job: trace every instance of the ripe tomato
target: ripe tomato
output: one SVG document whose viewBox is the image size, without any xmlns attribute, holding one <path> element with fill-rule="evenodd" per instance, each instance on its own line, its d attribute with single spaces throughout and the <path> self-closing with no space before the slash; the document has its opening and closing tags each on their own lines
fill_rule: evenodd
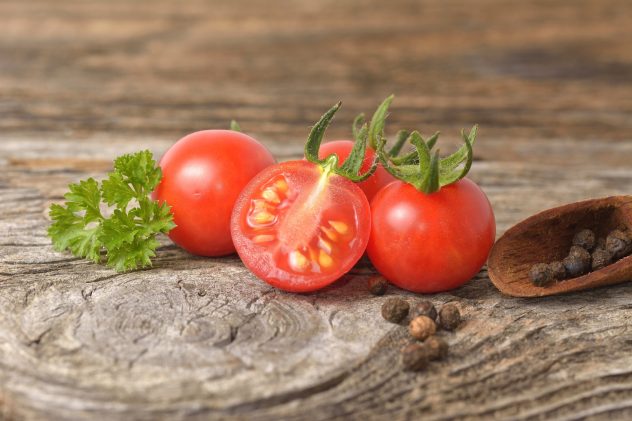
<svg viewBox="0 0 632 421">
<path fill-rule="evenodd" d="M 424 293 L 433 293 L 456 288 L 471 279 L 482 267 L 495 240 L 495 220 L 492 208 L 486 196 L 478 186 L 466 177 L 454 183 L 443 187 L 437 192 L 430 194 L 422 193 L 409 184 L 398 180 L 379 191 L 371 203 L 372 229 L 367 251 L 370 258 L 377 270 L 391 282 L 404 289 Z"/>
<path fill-rule="evenodd" d="M 239 132 L 228 130 L 206 130 L 190 134 L 181 139 L 166 152 L 159 163 L 163 173 L 163 179 L 153 195 L 156 200 L 167 202 L 171 207 L 176 227 L 168 235 L 177 244 L 193 254 L 208 256 L 220 256 L 235 252 L 230 233 L 230 218 L 233 206 L 243 187 L 257 174 L 265 168 L 275 163 L 273 156 L 264 146 L 251 137 Z"/>
<path fill-rule="evenodd" d="M 366 180 L 358 184 L 370 202 L 381 188 L 396 179 L 379 164 L 376 171 Z M 319 151 L 319 158 L 323 159 L 334 153 L 338 156 L 340 165 L 341 165 L 351 152 L 355 142 L 348 140 L 338 140 L 322 144 Z M 370 169 L 375 157 L 375 152 L 372 148 L 367 147 L 361 169 L 361 173 L 364 173 Z"/>
<path fill-rule="evenodd" d="M 238 199 L 233 212 L 231 225 L 233 241 L 242 261 L 257 276 L 275 287 L 288 291 L 297 292 L 313 291 L 330 284 L 352 268 L 364 253 L 370 232 L 370 210 L 369 203 L 359 187 L 345 177 L 335 174 L 313 163 L 305 161 L 289 161 L 268 168 L 255 177 L 246 187 Z"/>
</svg>

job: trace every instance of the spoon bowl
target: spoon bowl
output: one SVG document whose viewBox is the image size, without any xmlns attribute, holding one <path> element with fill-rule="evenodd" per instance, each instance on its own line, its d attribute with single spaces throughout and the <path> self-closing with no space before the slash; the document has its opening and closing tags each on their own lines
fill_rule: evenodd
<svg viewBox="0 0 632 421">
<path fill-rule="evenodd" d="M 613 196 L 573 203 L 541 212 L 526 219 L 507 230 L 492 248 L 488 262 L 489 277 L 497 288 L 504 294 L 519 297 L 534 297 L 554 295 L 620 283 L 632 280 L 632 256 L 625 257 L 603 268 L 579 277 L 559 281 L 543 287 L 534 286 L 527 273 L 535 263 L 548 263 L 562 259 L 568 254 L 574 234 L 585 228 L 592 229 L 597 237 L 605 237 L 613 229 L 625 227 L 632 230 L 632 196 Z"/>
</svg>

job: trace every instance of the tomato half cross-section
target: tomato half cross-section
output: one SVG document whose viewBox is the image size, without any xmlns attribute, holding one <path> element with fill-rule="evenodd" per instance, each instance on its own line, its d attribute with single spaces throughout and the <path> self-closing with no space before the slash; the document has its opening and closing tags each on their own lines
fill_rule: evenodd
<svg viewBox="0 0 632 421">
<path fill-rule="evenodd" d="M 181 139 L 166 152 L 159 163 L 163 173 L 163 178 L 153 195 L 155 200 L 167 202 L 170 206 L 177 226 L 169 234 L 172 241 L 191 253 L 206 256 L 218 256 L 230 254 L 235 251 L 230 234 L 230 219 L 235 201 L 246 184 L 257 174 L 265 168 L 275 163 L 273 156 L 260 142 L 245 134 L 230 130 L 206 130 L 190 134 Z"/>
<path fill-rule="evenodd" d="M 242 261 L 259 278 L 280 289 L 295 292 L 310 292 L 329 285 L 351 269 L 364 253 L 368 241 L 371 223 L 369 203 L 361 189 L 354 183 L 365 179 L 375 170 L 376 162 L 371 171 L 363 176 L 358 175 L 366 141 L 366 129 L 363 138 L 363 144 L 358 147 L 347 165 L 338 166 L 338 159 L 335 154 L 323 159 L 318 158 L 318 150 L 325 129 L 338 108 L 339 104 L 328 111 L 313 128 L 306 146 L 306 160 L 284 162 L 268 168 L 255 177 L 242 192 L 234 208 L 231 224 L 233 242 Z"/>
<path fill-rule="evenodd" d="M 370 225 L 369 205 L 363 193 L 353 182 L 337 174 L 325 174 L 319 166 L 303 161 L 289 161 L 269 168 L 257 176 L 246 188 L 235 206 L 232 227 L 233 240 L 240 257 L 247 267 L 260 278 L 280 289 L 296 292 L 305 292 L 319 289 L 331 283 L 350 270 L 363 254 L 368 240 Z"/>
</svg>

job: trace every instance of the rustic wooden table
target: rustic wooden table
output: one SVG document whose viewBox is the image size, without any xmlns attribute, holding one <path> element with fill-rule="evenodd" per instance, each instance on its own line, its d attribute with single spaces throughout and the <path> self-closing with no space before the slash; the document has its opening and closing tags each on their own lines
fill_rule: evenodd
<svg viewBox="0 0 632 421">
<path fill-rule="evenodd" d="M 526 419 L 632 419 L 632 284 L 543 299 L 514 299 L 498 294 L 483 270 L 472 282 L 454 291 L 429 297 L 437 304 L 455 300 L 464 312 L 465 324 L 447 339 L 451 345 L 449 358 L 420 374 L 403 373 L 396 355 L 405 331 L 382 320 L 378 310 L 385 297 L 370 296 L 364 282 L 373 269 L 364 262 L 328 290 L 304 296 L 274 290 L 251 275 L 236 257 L 213 259 L 190 256 L 163 238 L 154 269 L 123 274 L 53 251 L 46 233 L 48 204 L 60 200 L 68 183 L 88 176 L 103 177 L 115 156 L 147 147 L 159 156 L 179 137 L 197 129 L 226 127 L 232 117 L 283 160 L 298 156 L 309 127 L 338 98 L 345 103 L 327 137 L 347 137 L 353 115 L 372 108 L 389 93 L 397 94 L 387 130 L 405 126 L 444 132 L 442 150 L 449 151 L 459 143 L 458 130 L 478 122 L 481 126 L 471 177 L 484 188 L 495 208 L 499 232 L 538 210 L 584 198 L 629 193 L 632 180 L 632 6 L 628 0 L 527 1 L 480 0 L 304 1 L 141 1 L 1 0 L 0 5 L 0 419 L 331 419 Z M 388 295 L 415 296 L 393 288 Z"/>
</svg>

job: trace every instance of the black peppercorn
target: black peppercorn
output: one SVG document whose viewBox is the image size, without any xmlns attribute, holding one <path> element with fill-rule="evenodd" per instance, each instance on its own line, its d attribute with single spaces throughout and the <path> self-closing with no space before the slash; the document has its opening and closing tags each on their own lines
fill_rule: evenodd
<svg viewBox="0 0 632 421">
<path fill-rule="evenodd" d="M 421 301 L 416 303 L 415 303 L 411 309 L 410 314 L 411 318 L 413 319 L 419 316 L 426 316 L 432 319 L 432 320 L 436 320 L 437 316 L 437 311 L 433 304 L 429 301 Z"/>
<path fill-rule="evenodd" d="M 428 347 L 422 344 L 418 344 L 414 343 L 406 346 L 401 350 L 401 357 L 402 363 L 405 369 L 411 371 L 419 371 L 423 369 L 428 365 L 430 358 Z"/>
<path fill-rule="evenodd" d="M 551 263 L 550 262 L 549 267 L 551 270 L 553 278 L 557 280 L 562 280 L 566 278 L 566 269 L 564 265 L 561 261 L 555 261 Z"/>
<path fill-rule="evenodd" d="M 543 286 L 553 281 L 553 272 L 549 264 L 543 263 L 539 263 L 532 266 L 529 272 L 529 276 L 533 284 L 537 286 Z"/>
<path fill-rule="evenodd" d="M 426 316 L 418 316 L 411 320 L 409 324 L 409 332 L 412 337 L 418 340 L 422 341 L 435 334 L 436 330 L 436 326 L 435 321 L 430 318 Z"/>
<path fill-rule="evenodd" d="M 579 246 L 573 246 L 571 247 L 569 252 L 569 256 L 577 257 L 579 258 L 588 266 L 590 265 L 591 257 L 590 253 L 584 248 Z"/>
<path fill-rule="evenodd" d="M 574 255 L 570 255 L 563 259 L 562 263 L 564 264 L 567 274 L 571 278 L 578 277 L 587 273 L 590 269 L 590 262 L 585 260 L 578 256 Z"/>
<path fill-rule="evenodd" d="M 374 295 L 379 296 L 384 295 L 388 287 L 388 283 L 384 277 L 378 275 L 368 278 L 368 288 L 370 293 Z"/>
<path fill-rule="evenodd" d="M 571 244 L 584 248 L 586 250 L 590 251 L 595 247 L 596 241 L 594 232 L 588 229 L 584 229 L 575 234 Z"/>
<path fill-rule="evenodd" d="M 442 359 L 446 357 L 448 353 L 448 345 L 446 341 L 436 336 L 431 336 L 422 344 L 427 347 L 428 356 L 430 360 L 435 360 Z"/>
<path fill-rule="evenodd" d="M 610 264 L 612 259 L 611 255 L 606 249 L 596 248 L 592 255 L 592 270 L 597 270 L 602 268 Z"/>
<path fill-rule="evenodd" d="M 390 322 L 395 323 L 400 323 L 407 315 L 409 311 L 409 304 L 405 300 L 396 297 L 392 297 L 387 299 L 382 306 L 381 311 L 383 318 Z"/>
<path fill-rule="evenodd" d="M 632 240 L 625 231 L 618 230 L 614 230 L 606 237 L 606 249 L 611 255 L 613 260 L 617 260 L 628 255 L 632 252 Z"/>
<path fill-rule="evenodd" d="M 449 303 L 442 306 L 441 310 L 439 312 L 439 324 L 443 329 L 451 331 L 457 328 L 461 321 L 461 316 L 458 307 L 454 304 Z"/>
</svg>

